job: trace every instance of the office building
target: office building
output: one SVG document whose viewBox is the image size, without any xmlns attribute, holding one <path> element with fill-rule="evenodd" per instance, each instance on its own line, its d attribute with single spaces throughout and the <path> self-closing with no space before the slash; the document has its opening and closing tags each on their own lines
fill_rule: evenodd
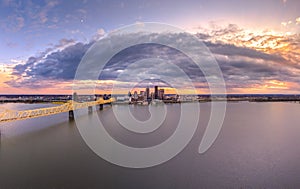
<svg viewBox="0 0 300 189">
<path fill-rule="evenodd" d="M 149 99 L 150 97 L 150 90 L 148 86 L 146 89 L 146 99 Z"/>
<path fill-rule="evenodd" d="M 162 100 L 164 99 L 164 89 L 160 89 L 159 92 L 159 99 Z"/>
<path fill-rule="evenodd" d="M 158 99 L 159 95 L 158 97 L 158 86 L 155 86 L 154 89 L 154 99 Z"/>
<path fill-rule="evenodd" d="M 137 100 L 138 99 L 138 95 L 137 91 L 134 91 L 133 98 Z"/>
</svg>

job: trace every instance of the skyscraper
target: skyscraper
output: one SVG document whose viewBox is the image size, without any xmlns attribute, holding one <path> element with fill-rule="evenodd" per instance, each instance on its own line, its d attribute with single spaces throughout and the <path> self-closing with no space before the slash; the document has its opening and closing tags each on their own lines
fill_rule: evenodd
<svg viewBox="0 0 300 189">
<path fill-rule="evenodd" d="M 146 98 L 149 99 L 150 97 L 150 90 L 148 86 L 146 89 Z"/>
<path fill-rule="evenodd" d="M 138 95 L 137 91 L 134 91 L 133 97 L 136 101 L 138 99 Z"/>
<path fill-rule="evenodd" d="M 164 89 L 160 89 L 159 92 L 159 98 L 160 100 L 164 100 Z"/>
<path fill-rule="evenodd" d="M 154 99 L 158 99 L 158 86 L 155 86 L 154 89 L 155 89 L 154 92 Z"/>
</svg>

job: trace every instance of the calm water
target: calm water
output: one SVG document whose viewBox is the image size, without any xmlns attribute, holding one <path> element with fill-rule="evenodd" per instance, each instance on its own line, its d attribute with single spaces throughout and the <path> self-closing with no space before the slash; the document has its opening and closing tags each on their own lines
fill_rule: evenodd
<svg viewBox="0 0 300 189">
<path fill-rule="evenodd" d="M 292 103 L 228 103 L 225 121 L 220 134 L 211 148 L 204 154 L 198 154 L 198 148 L 208 120 L 210 109 L 210 103 L 201 103 L 200 121 L 196 132 L 192 140 L 184 150 L 174 158 L 163 164 L 155 167 L 144 169 L 132 169 L 124 168 L 108 163 L 100 158 L 90 150 L 81 137 L 74 122 L 69 122 L 67 113 L 41 118 L 6 123 L 1 125 L 0 168 L 0 188 L 106 188 L 153 188 L 157 189 L 164 188 L 269 188 L 300 188 L 300 127 L 299 123 L 300 104 Z M 159 129 L 149 134 L 133 134 L 120 126 L 113 115 L 112 109 L 108 108 L 98 113 L 107 130 L 114 139 L 124 144 L 136 147 L 144 147 L 158 144 L 167 139 L 174 131 L 180 115 L 180 104 L 167 105 L 168 114 L 165 121 Z M 140 120 L 146 120 L 150 117 L 147 106 L 131 106 L 132 113 Z M 53 105 L 39 104 L 35 105 L 25 104 L 2 104 L 0 107 L 6 107 L 12 109 L 28 109 Z"/>
</svg>

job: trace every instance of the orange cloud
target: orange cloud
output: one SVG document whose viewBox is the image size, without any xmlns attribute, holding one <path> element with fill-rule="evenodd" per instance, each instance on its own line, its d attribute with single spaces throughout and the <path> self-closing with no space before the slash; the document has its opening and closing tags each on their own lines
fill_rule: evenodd
<svg viewBox="0 0 300 189">
<path fill-rule="evenodd" d="M 260 94 L 267 93 L 274 93 L 272 94 L 279 93 L 285 94 L 294 93 L 298 93 L 292 89 L 297 85 L 297 84 L 290 82 L 284 82 L 275 80 L 271 80 L 269 81 L 265 81 L 261 84 L 257 84 L 253 85 L 248 88 L 244 89 L 244 91 L 248 91 L 248 93 L 262 93 Z"/>
<path fill-rule="evenodd" d="M 296 23 L 297 25 L 300 24 L 300 17 L 296 18 Z"/>
<path fill-rule="evenodd" d="M 280 57 L 283 59 L 270 60 L 264 59 L 263 56 L 252 57 L 247 55 L 247 53 L 219 54 L 222 56 L 228 58 L 228 56 L 232 56 L 230 60 L 240 59 L 239 55 L 244 56 L 240 64 L 229 67 L 230 71 L 227 76 L 235 75 L 236 71 L 235 68 L 244 68 L 239 70 L 245 71 L 245 77 L 243 78 L 244 75 L 234 78 L 228 78 L 235 84 L 228 88 L 228 93 L 298 93 L 297 88 L 300 88 L 296 81 L 292 82 L 286 81 L 279 81 L 282 75 L 278 75 L 275 79 L 270 79 L 273 76 L 267 77 L 263 76 L 257 79 L 252 79 L 255 77 L 247 77 L 247 71 L 254 73 L 258 75 L 265 69 L 267 73 L 273 67 L 281 66 L 285 68 L 286 73 L 290 73 L 291 78 L 300 74 L 300 70 L 295 67 L 299 64 L 300 52 L 300 38 L 299 34 L 294 34 L 287 32 L 263 31 L 252 31 L 242 29 L 235 25 L 229 25 L 228 28 L 218 28 L 217 31 L 209 31 L 207 34 L 209 42 L 223 44 L 229 44 L 238 48 L 242 47 L 248 50 L 249 49 Z M 45 80 L 40 82 L 41 88 L 37 89 L 19 88 L 13 88 L 5 83 L 12 80 L 11 69 L 7 68 L 8 71 L 4 72 L 0 72 L 0 93 L 24 93 L 55 94 L 72 94 L 72 82 L 53 80 L 54 81 Z M 110 93 L 113 85 L 116 84 L 116 81 L 106 80 L 104 81 L 91 82 L 92 85 L 96 85 L 96 93 Z M 206 94 L 210 92 L 207 88 L 200 86 L 196 93 L 202 94 Z M 113 92 L 123 94 L 127 94 L 128 90 L 127 88 L 121 89 Z M 175 93 L 174 89 L 165 88 L 165 93 Z M 252 66 L 258 66 L 257 70 L 254 69 L 250 70 L 253 61 L 257 62 Z M 187 89 L 184 89 L 182 93 L 195 93 Z M 272 72 L 275 74 L 281 74 L 280 70 L 276 70 Z M 295 22 L 299 23 L 300 18 L 297 18 Z M 263 67 L 259 65 L 268 65 L 270 67 Z M 285 24 L 290 24 L 293 22 L 290 21 Z M 243 67 L 246 63 L 244 62 L 248 62 L 247 66 Z M 43 81 L 44 83 L 46 87 L 43 88 Z M 22 82 L 22 76 L 19 76 Z M 248 82 L 249 78 L 252 82 Z M 136 89 L 139 91 L 144 89 Z M 267 80 L 264 78 L 270 78 Z M 286 78 L 288 81 L 288 76 Z M 51 85 L 46 85 L 50 83 Z"/>
</svg>

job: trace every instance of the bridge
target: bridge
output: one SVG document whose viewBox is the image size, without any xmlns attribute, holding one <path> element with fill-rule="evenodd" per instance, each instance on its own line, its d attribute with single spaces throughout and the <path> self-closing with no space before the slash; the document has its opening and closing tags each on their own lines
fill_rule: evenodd
<svg viewBox="0 0 300 189">
<path fill-rule="evenodd" d="M 107 99 L 109 100 L 105 100 L 102 98 L 99 99 L 95 101 L 83 102 L 77 102 L 72 100 L 65 103 L 59 106 L 35 109 L 27 110 L 13 111 L 15 110 L 8 110 L 0 111 L 0 123 L 5 122 L 21 120 L 29 119 L 53 115 L 65 112 L 69 112 L 69 119 L 74 119 L 74 110 L 85 108 L 88 108 L 88 112 L 90 115 L 93 111 L 92 107 L 99 105 L 99 109 L 102 110 L 104 104 L 110 104 L 116 100 L 113 98 Z"/>
</svg>

